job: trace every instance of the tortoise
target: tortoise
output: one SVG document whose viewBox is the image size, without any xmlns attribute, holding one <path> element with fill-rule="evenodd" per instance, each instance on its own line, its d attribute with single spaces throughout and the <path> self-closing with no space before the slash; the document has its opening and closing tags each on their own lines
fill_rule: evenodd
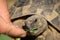
<svg viewBox="0 0 60 40">
<path fill-rule="evenodd" d="M 56 30 L 57 32 L 60 33 L 60 0 L 16 0 L 16 1 L 13 1 L 14 3 L 10 6 L 10 4 L 9 4 L 9 11 L 11 15 L 11 18 L 14 21 L 15 20 L 15 21 L 21 19 L 24 20 L 25 25 L 24 26 L 26 26 L 25 31 L 28 28 L 29 31 L 31 31 L 32 30 L 32 24 L 35 27 L 39 28 L 39 29 L 37 29 L 36 31 L 30 32 L 32 35 L 36 36 L 36 35 L 42 35 L 45 31 L 48 31 L 48 28 L 51 31 L 50 27 L 51 27 Z M 39 26 L 35 26 L 38 25 L 38 20 L 40 24 L 41 22 L 45 24 L 42 24 L 43 26 L 42 27 L 40 26 L 41 24 Z M 50 32 L 46 32 L 48 36 L 53 34 L 52 33 L 51 34 L 49 34 Z M 42 21 L 39 21 L 39 19 L 42 20 Z M 49 40 L 46 38 L 46 40 Z M 41 40 L 44 40 L 44 39 L 41 39 Z M 54 40 L 54 39 L 51 39 L 51 40 Z M 37 33 L 36 31 L 38 31 Z M 57 40 L 56 38 L 55 40 Z M 54 36 L 51 36 L 54 37 Z M 44 26 L 44 25 L 46 25 Z M 41 29 L 43 29 L 41 30 Z M 42 18 L 42 19 L 41 18 Z M 44 19 L 44 20 L 43 20 Z M 45 21 L 44 21 L 45 20 Z M 43 22 L 42 21 L 43 21 Z M 13 22 L 14 23 L 14 22 Z M 19 22 L 18 22 L 19 23 Z M 22 25 L 23 26 L 23 25 Z M 39 29 L 40 29 L 40 30 Z M 36 33 L 35 32 L 36 32 Z M 39 39 L 40 40 L 40 39 Z M 59 40 L 59 39 L 58 40 Z"/>
</svg>

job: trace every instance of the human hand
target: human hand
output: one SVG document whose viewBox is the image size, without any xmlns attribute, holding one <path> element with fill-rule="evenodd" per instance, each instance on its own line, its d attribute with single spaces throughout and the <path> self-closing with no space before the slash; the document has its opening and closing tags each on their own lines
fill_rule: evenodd
<svg viewBox="0 0 60 40">
<path fill-rule="evenodd" d="M 0 32 L 1 34 L 5 34 L 15 37 L 25 37 L 26 36 L 26 32 L 21 28 L 12 24 L 12 22 L 9 22 L 9 23 L 4 20 L 4 19 L 0 17 Z"/>
</svg>

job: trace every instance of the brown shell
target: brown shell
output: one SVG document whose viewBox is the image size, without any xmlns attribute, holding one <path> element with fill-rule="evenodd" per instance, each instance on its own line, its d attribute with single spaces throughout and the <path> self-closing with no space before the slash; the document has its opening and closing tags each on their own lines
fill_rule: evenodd
<svg viewBox="0 0 60 40">
<path fill-rule="evenodd" d="M 11 15 L 11 19 L 16 19 L 16 18 L 24 17 L 29 15 L 32 15 L 33 16 L 33 15 L 41 15 L 43 18 L 45 18 L 45 20 L 49 21 L 47 23 L 48 23 L 49 27 L 48 27 L 48 30 L 46 30 L 47 32 L 46 33 L 43 32 L 43 34 L 40 35 L 40 36 L 43 35 L 42 37 L 43 39 L 40 40 L 49 40 L 50 39 L 50 40 L 60 40 L 60 37 L 59 37 L 60 36 L 60 0 L 16 0 L 14 1 L 14 0 L 12 0 L 8 3 L 9 9 Z M 43 38 L 44 35 L 45 35 L 45 38 Z M 27 17 L 28 18 L 32 16 Z M 50 27 L 53 27 L 50 29 Z M 56 32 L 57 32 L 57 35 L 56 35 Z M 24 19 L 25 21 L 26 19 Z M 51 33 L 53 31 L 53 33 Z M 54 34 L 53 36 L 52 34 Z M 10 2 L 12 2 L 10 3 Z M 49 31 L 49 30 L 51 30 Z M 19 20 L 20 20 L 20 19 Z M 51 31 L 51 32 L 50 31 Z M 56 31 L 56 32 L 55 32 Z M 46 34 L 46 35 L 45 34 Z M 51 37 L 51 38 L 50 38 Z"/>
</svg>

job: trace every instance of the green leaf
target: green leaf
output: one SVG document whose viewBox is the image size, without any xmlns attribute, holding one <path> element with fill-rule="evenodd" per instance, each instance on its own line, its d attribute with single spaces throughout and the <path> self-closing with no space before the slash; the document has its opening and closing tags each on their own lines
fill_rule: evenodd
<svg viewBox="0 0 60 40">
<path fill-rule="evenodd" d="M 16 40 L 21 40 L 21 38 L 16 38 Z"/>
</svg>

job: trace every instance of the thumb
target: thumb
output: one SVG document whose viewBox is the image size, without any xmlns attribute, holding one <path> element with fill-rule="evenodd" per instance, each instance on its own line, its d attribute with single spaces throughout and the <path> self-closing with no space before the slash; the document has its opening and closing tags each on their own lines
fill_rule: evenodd
<svg viewBox="0 0 60 40">
<path fill-rule="evenodd" d="M 17 26 L 15 27 L 16 26 L 12 26 L 11 25 L 10 30 L 9 29 L 6 33 L 11 36 L 16 37 L 25 37 L 26 36 L 26 32 L 21 28 Z"/>
<path fill-rule="evenodd" d="M 17 27 L 10 22 L 6 22 L 3 18 L 0 17 L 0 33 L 6 33 L 11 36 L 18 37 L 25 37 L 26 36 L 26 32 L 21 28 Z"/>
</svg>

